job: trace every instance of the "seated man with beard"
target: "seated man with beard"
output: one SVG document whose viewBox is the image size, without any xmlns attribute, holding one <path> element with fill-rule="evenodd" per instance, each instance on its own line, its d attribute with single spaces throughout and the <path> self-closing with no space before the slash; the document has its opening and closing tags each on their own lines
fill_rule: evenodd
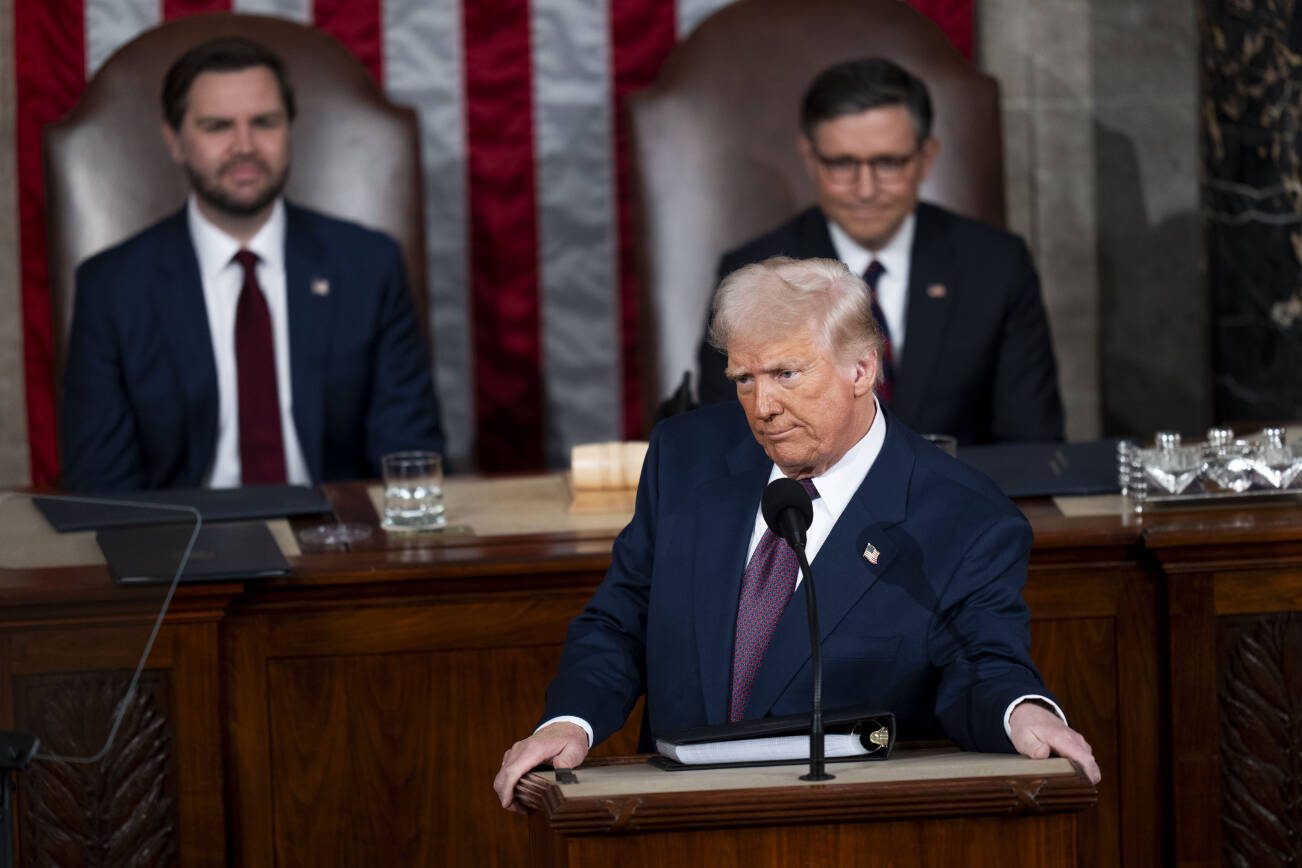
<svg viewBox="0 0 1302 868">
<path fill-rule="evenodd" d="M 399 247 L 389 236 L 286 203 L 281 194 L 289 172 L 294 95 L 281 60 L 261 45 L 241 38 L 218 38 L 187 51 L 167 72 L 162 86 L 163 136 L 174 161 L 186 172 L 193 192 L 182 210 L 79 266 L 63 394 L 63 484 L 66 489 L 95 491 L 310 482 L 378 476 L 382 454 L 409 449 L 443 450 L 443 440 L 427 344 L 414 314 Z"/>
</svg>

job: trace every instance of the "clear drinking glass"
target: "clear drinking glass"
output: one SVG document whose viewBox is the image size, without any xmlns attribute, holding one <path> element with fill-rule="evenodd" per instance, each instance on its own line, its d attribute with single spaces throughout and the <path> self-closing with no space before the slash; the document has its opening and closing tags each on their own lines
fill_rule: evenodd
<svg viewBox="0 0 1302 868">
<path fill-rule="evenodd" d="M 386 455 L 381 459 L 384 485 L 384 515 L 382 526 L 389 531 L 421 531 L 436 530 L 446 526 L 443 496 L 443 471 L 441 455 L 426 451 L 406 451 Z"/>
</svg>

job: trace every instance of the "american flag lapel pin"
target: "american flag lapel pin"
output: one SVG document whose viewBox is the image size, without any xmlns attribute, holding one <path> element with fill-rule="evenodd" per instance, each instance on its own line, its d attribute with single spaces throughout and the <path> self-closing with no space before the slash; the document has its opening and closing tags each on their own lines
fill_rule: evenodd
<svg viewBox="0 0 1302 868">
<path fill-rule="evenodd" d="M 868 543 L 863 552 L 863 556 L 871 565 L 877 565 L 879 560 L 880 552 L 872 543 Z"/>
<path fill-rule="evenodd" d="M 947 293 L 947 289 L 944 284 L 936 283 L 927 287 L 926 293 L 929 299 L 942 299 L 946 297 Z"/>
<path fill-rule="evenodd" d="M 316 277 L 311 280 L 310 290 L 313 295 L 320 297 L 325 297 L 329 295 L 330 291 L 329 281 L 326 278 Z"/>
</svg>

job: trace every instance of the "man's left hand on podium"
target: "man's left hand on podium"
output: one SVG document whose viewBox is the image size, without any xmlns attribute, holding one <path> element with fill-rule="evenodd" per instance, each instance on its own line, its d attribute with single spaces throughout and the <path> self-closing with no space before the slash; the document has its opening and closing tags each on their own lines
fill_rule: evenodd
<svg viewBox="0 0 1302 868">
<path fill-rule="evenodd" d="M 1014 708 L 1009 718 L 1009 727 L 1012 743 L 1019 753 L 1031 758 L 1042 759 L 1054 755 L 1066 758 L 1077 764 L 1094 785 L 1101 780 L 1101 773 L 1089 744 L 1081 734 L 1072 729 L 1050 709 L 1034 701 L 1023 701 Z"/>
</svg>

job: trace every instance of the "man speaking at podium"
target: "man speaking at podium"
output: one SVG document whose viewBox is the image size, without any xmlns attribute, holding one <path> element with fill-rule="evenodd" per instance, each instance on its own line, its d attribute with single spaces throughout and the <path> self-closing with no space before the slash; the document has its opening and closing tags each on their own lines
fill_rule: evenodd
<svg viewBox="0 0 1302 868">
<path fill-rule="evenodd" d="M 619 730 L 640 694 L 647 694 L 643 750 L 654 732 L 808 711 L 812 690 L 805 605 L 791 561 L 773 557 L 774 546 L 758 507 L 767 482 L 784 475 L 801 481 L 814 499 L 806 549 L 818 588 L 824 671 L 824 707 L 868 706 L 895 713 L 900 739 L 948 737 L 964 749 L 1072 758 L 1096 782 L 1100 774 L 1088 743 L 1066 724 L 1029 657 L 1029 613 L 1021 595 L 1033 535 L 1023 516 L 988 480 L 920 438 L 882 408 L 876 398 L 882 341 L 863 281 L 838 261 L 775 259 L 742 268 L 724 280 L 716 293 L 711 341 L 727 355 L 727 373 L 739 399 L 666 420 L 653 431 L 638 490 L 635 517 L 615 541 L 610 570 L 583 612 L 571 623 L 558 673 L 548 689 L 542 727 L 507 751 L 494 785 L 504 807 L 511 807 L 518 778 L 538 764 L 577 766 L 591 746 Z"/>
<path fill-rule="evenodd" d="M 381 455 L 405 449 L 443 450 L 428 349 L 415 317 L 398 245 L 386 235 L 286 203 L 281 194 L 288 177 L 294 97 L 281 60 L 256 42 L 228 37 L 210 40 L 186 52 L 167 72 L 162 87 L 163 136 L 174 161 L 185 171 L 193 191 L 185 208 L 79 267 L 65 381 L 63 417 L 64 488 L 97 491 L 308 482 L 379 476 Z"/>
</svg>

